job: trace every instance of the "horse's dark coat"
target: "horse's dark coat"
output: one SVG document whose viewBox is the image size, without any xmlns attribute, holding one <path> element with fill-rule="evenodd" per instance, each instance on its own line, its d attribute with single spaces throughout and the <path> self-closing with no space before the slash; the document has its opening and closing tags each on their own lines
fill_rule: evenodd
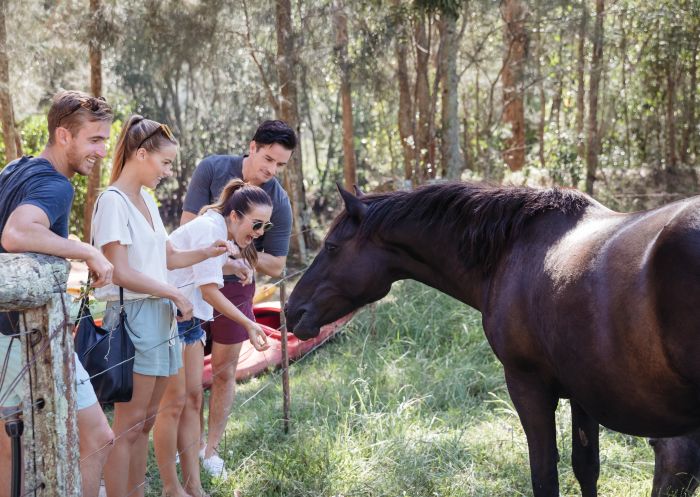
<svg viewBox="0 0 700 497">
<path fill-rule="evenodd" d="M 395 280 L 411 278 L 434 287 L 481 311 L 486 337 L 504 367 L 507 385 L 527 436 L 535 497 L 558 496 L 554 412 L 559 398 L 572 398 L 573 466 L 584 496 L 595 496 L 598 471 L 598 422 L 617 431 L 641 436 L 670 437 L 690 434 L 700 427 L 700 198 L 683 200 L 652 211 L 630 214 L 615 213 L 575 190 L 493 187 L 477 184 L 449 183 L 423 187 L 417 190 L 357 198 L 341 191 L 347 209 L 337 218 L 327 236 L 324 248 L 291 294 L 287 310 L 288 324 L 301 339 L 317 335 L 320 326 L 386 294 Z M 695 444 L 657 443 L 657 467 L 671 467 L 662 461 L 690 460 L 680 454 Z M 657 474 L 655 496 L 661 483 L 673 480 Z M 694 473 L 700 463 L 688 462 L 685 471 Z"/>
</svg>

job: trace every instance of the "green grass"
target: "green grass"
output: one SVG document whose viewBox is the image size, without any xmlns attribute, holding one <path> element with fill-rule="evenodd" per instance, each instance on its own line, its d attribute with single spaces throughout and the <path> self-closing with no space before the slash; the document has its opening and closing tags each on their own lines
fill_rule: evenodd
<svg viewBox="0 0 700 497">
<path fill-rule="evenodd" d="M 433 290 L 413 282 L 397 283 L 387 299 L 360 312 L 337 338 L 290 368 L 292 419 L 290 433 L 285 435 L 281 426 L 282 394 L 279 374 L 266 375 L 239 386 L 238 395 L 221 453 L 233 470 L 226 481 L 203 481 L 211 496 L 230 496 L 236 488 L 245 496 L 418 496 L 483 497 L 531 495 L 526 439 L 505 388 L 502 369 L 485 340 L 477 312 Z M 650 495 L 654 455 L 645 440 L 602 430 L 600 496 L 628 497 Z M 559 465 L 561 496 L 581 495 L 570 465 L 570 417 L 568 404 L 562 401 L 558 413 L 558 443 L 562 459 Z M 156 465 L 150 460 L 148 495 L 159 496 L 160 486 Z"/>
</svg>

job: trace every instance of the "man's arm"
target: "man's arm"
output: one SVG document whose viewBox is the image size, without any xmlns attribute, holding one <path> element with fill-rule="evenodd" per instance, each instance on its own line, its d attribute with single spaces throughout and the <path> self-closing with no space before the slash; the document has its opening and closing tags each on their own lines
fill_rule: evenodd
<svg viewBox="0 0 700 497">
<path fill-rule="evenodd" d="M 50 225 L 49 218 L 41 208 L 31 204 L 23 204 L 16 208 L 9 217 L 1 235 L 0 242 L 7 252 L 36 252 L 66 258 L 85 260 L 88 266 L 96 275 L 96 280 L 91 284 L 95 287 L 103 286 L 112 282 L 113 266 L 102 254 L 98 249 L 86 243 L 67 239 L 55 234 L 49 229 Z"/>
<path fill-rule="evenodd" d="M 262 252 L 258 252 L 258 262 L 256 268 L 257 271 L 272 277 L 280 277 L 286 264 L 287 256 L 275 256 Z"/>
<path fill-rule="evenodd" d="M 180 226 L 181 226 L 196 218 L 197 214 L 183 210 L 182 215 L 181 214 Z"/>
</svg>

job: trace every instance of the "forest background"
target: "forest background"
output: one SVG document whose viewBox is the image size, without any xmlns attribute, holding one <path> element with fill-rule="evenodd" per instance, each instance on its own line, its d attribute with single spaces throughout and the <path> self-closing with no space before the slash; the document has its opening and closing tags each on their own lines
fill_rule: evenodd
<svg viewBox="0 0 700 497">
<path fill-rule="evenodd" d="M 171 126 L 181 145 L 173 177 L 155 192 L 167 227 L 176 226 L 189 179 L 198 162 L 208 154 L 242 153 L 260 120 L 282 118 L 298 130 L 302 143 L 280 175 L 293 203 L 295 226 L 292 244 L 294 258 L 301 262 L 310 256 L 338 206 L 335 181 L 369 191 L 409 188 L 428 182 L 460 178 L 539 186 L 558 185 L 582 189 L 612 208 L 625 211 L 645 209 L 696 193 L 698 185 L 698 44 L 700 40 L 700 0 L 501 0 L 310 0 L 265 2 L 250 0 L 0 0 L 0 116 L 2 120 L 1 164 L 21 154 L 39 154 L 47 139 L 45 117 L 51 95 L 60 88 L 79 89 L 105 96 L 118 112 L 112 135 L 112 147 L 124 118 L 134 111 Z M 72 229 L 80 238 L 89 232 L 90 214 L 97 190 L 107 184 L 111 153 L 91 178 L 77 178 Z"/>
</svg>

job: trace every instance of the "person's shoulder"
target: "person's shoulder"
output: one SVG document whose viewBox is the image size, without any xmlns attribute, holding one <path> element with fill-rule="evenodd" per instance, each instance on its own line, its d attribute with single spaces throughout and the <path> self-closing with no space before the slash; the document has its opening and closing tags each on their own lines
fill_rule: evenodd
<svg viewBox="0 0 700 497">
<path fill-rule="evenodd" d="M 98 196 L 97 203 L 99 208 L 108 206 L 112 208 L 116 207 L 128 211 L 125 194 L 115 187 L 113 186 L 109 186 Z"/>
<path fill-rule="evenodd" d="M 51 197 L 66 197 L 72 199 L 74 192 L 74 188 L 70 180 L 56 170 L 50 162 L 40 157 L 25 156 L 9 164 L 3 171 L 3 176 L 0 180 L 3 188 L 13 188 L 22 185 L 26 192 L 51 192 Z"/>
<path fill-rule="evenodd" d="M 288 194 L 281 184 L 277 178 L 273 178 L 267 182 L 263 185 L 263 189 L 269 195 L 273 202 L 289 202 L 289 198 Z"/>
<path fill-rule="evenodd" d="M 198 221 L 199 223 L 200 229 L 207 230 L 214 232 L 227 232 L 225 217 L 222 214 L 213 209 L 209 209 L 201 215 L 191 222 Z"/>
<path fill-rule="evenodd" d="M 177 229 L 170 235 L 177 241 L 184 240 L 188 240 L 192 246 L 203 241 L 209 243 L 217 238 L 226 238 L 227 234 L 226 223 L 222 215 L 217 212 L 210 209 Z"/>
<path fill-rule="evenodd" d="M 233 155 L 213 154 L 206 157 L 199 162 L 198 168 L 210 168 L 215 170 L 224 167 L 229 167 L 241 158 L 237 156 Z"/>
<path fill-rule="evenodd" d="M 54 166 L 47 160 L 41 157 L 23 156 L 7 165 L 3 170 L 3 174 L 11 174 L 23 177 L 45 180 L 49 179 L 59 183 L 63 183 L 70 184 L 70 180 L 56 170 Z"/>
</svg>

